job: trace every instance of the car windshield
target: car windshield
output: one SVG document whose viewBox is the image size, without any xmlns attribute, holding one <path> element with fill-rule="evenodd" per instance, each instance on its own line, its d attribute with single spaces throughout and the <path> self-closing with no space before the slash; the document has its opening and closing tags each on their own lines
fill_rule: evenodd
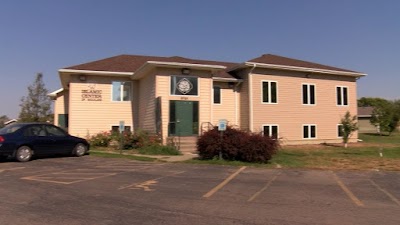
<svg viewBox="0 0 400 225">
<path fill-rule="evenodd" d="M 24 125 L 22 124 L 10 124 L 12 125 L 8 125 L 3 128 L 0 129 L 0 135 L 4 134 L 8 134 L 13 133 L 18 130 Z"/>
</svg>

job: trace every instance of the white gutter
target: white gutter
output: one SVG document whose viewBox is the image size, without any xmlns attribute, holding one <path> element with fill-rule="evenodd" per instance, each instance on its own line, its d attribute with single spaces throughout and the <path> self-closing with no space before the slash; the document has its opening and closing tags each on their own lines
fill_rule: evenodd
<svg viewBox="0 0 400 225">
<path fill-rule="evenodd" d="M 48 94 L 47 95 L 47 96 L 52 97 L 56 97 L 56 95 L 64 90 L 65 89 L 61 88 Z"/>
<path fill-rule="evenodd" d="M 311 72 L 328 74 L 332 74 L 348 76 L 361 77 L 359 76 L 364 76 L 368 75 L 364 73 L 351 72 L 341 71 L 325 69 L 309 68 L 304 67 L 288 66 L 272 64 L 257 63 L 251 62 L 246 62 L 245 65 L 250 66 L 257 64 L 258 67 L 276 69 L 291 70 L 296 71 Z"/>
<path fill-rule="evenodd" d="M 215 81 L 226 82 L 243 82 L 243 80 L 241 79 L 229 78 L 213 77 L 211 78 Z"/>
<path fill-rule="evenodd" d="M 125 75 L 129 76 L 135 74 L 132 72 L 120 72 L 102 71 L 88 70 L 84 70 L 66 69 L 60 69 L 59 72 L 62 73 L 72 73 L 87 74 L 104 75 Z"/>
</svg>

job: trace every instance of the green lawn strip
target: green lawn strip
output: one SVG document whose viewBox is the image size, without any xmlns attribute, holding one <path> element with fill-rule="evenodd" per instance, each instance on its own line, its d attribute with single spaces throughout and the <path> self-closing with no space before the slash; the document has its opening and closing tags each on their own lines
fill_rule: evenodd
<svg viewBox="0 0 400 225">
<path fill-rule="evenodd" d="M 380 135 L 375 133 L 369 134 L 359 134 L 359 137 L 357 137 L 363 141 L 363 142 L 368 143 L 373 143 L 380 144 L 378 143 L 385 144 L 400 144 L 400 132 L 395 132 L 390 135 L 390 136 L 386 134 Z"/>
<path fill-rule="evenodd" d="M 91 156 L 94 156 L 108 158 L 123 158 L 140 161 L 157 161 L 157 159 L 149 157 L 140 156 L 124 154 L 114 153 L 116 152 L 111 152 L 99 151 L 91 150 L 90 153 Z"/>
<path fill-rule="evenodd" d="M 138 149 L 138 153 L 148 155 L 181 155 L 181 153 L 177 150 L 174 148 L 170 146 L 160 146 L 153 145 L 144 147 Z"/>
</svg>

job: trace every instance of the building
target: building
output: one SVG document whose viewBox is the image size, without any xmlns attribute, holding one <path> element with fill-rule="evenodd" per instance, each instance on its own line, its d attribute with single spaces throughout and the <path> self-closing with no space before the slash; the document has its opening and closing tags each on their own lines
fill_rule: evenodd
<svg viewBox="0 0 400 225">
<path fill-rule="evenodd" d="M 370 123 L 370 119 L 371 119 L 374 108 L 370 106 L 366 107 L 358 107 L 358 116 L 357 114 L 358 120 L 358 132 L 361 133 L 377 133 L 379 132 L 377 126 L 374 125 Z"/>
<path fill-rule="evenodd" d="M 125 129 L 134 131 L 140 129 L 161 135 L 164 141 L 169 137 L 197 136 L 211 125 L 217 125 L 219 120 L 226 119 L 229 125 L 242 129 L 277 137 L 285 144 L 336 143 L 341 142 L 338 122 L 348 110 L 353 115 L 357 114 L 356 80 L 367 74 L 275 55 L 267 54 L 241 63 L 235 63 L 199 60 L 177 57 L 165 57 L 130 55 L 121 55 L 65 68 L 59 70 L 62 88 L 50 94 L 55 101 L 55 124 L 67 128 L 71 134 L 84 137 L 108 130 L 117 130 L 122 123 Z M 357 141 L 357 135 L 353 135 L 351 141 Z"/>
</svg>

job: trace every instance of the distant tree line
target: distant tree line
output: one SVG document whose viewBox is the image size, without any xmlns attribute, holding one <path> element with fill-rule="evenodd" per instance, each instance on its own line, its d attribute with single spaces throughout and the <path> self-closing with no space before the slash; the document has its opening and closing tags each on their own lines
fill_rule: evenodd
<svg viewBox="0 0 400 225">
<path fill-rule="evenodd" d="M 388 132 L 389 135 L 397 129 L 399 125 L 400 115 L 400 100 L 388 100 L 381 98 L 377 98 L 363 97 L 358 100 L 358 107 L 366 107 L 368 106 L 373 107 L 373 110 L 370 121 L 371 124 L 379 127 L 379 132 Z"/>
</svg>

